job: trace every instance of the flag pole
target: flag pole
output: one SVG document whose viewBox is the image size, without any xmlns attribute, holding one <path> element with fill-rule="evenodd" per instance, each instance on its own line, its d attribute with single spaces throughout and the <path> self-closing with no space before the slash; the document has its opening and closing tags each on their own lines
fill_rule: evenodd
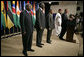
<svg viewBox="0 0 84 57">
<path fill-rule="evenodd" d="M 9 35 L 10 33 L 10 28 L 9 30 Z"/>
<path fill-rule="evenodd" d="M 14 32 L 14 25 L 13 27 L 13 34 Z"/>
<path fill-rule="evenodd" d="M 5 34 L 5 27 L 4 29 L 4 36 Z"/>
<path fill-rule="evenodd" d="M 5 27 L 4 29 L 4 38 L 5 36 Z"/>
<path fill-rule="evenodd" d="M 21 33 L 21 29 L 20 27 L 20 31 Z"/>
<path fill-rule="evenodd" d="M 17 28 L 17 33 L 18 31 L 18 26 Z"/>
<path fill-rule="evenodd" d="M 5 36 L 5 28 L 4 30 L 4 38 Z"/>
<path fill-rule="evenodd" d="M 13 36 L 14 34 L 14 25 L 13 27 Z"/>
</svg>

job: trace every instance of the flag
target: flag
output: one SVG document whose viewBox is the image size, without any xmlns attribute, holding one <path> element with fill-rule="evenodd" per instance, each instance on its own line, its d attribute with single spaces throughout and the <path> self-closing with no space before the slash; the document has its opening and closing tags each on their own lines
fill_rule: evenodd
<svg viewBox="0 0 84 57">
<path fill-rule="evenodd" d="M 32 11 L 36 8 L 33 7 L 33 2 L 31 1 L 32 8 L 31 11 L 32 16 L 33 20 L 33 25 L 35 25 L 34 13 L 34 11 Z M 33 8 L 34 8 L 34 9 L 33 10 Z"/>
<path fill-rule="evenodd" d="M 1 21 L 4 28 L 4 30 L 7 26 L 6 19 L 6 12 L 5 8 L 4 1 L 1 1 Z"/>
<path fill-rule="evenodd" d="M 13 19 L 14 21 L 13 16 L 11 6 L 11 2 L 9 1 L 7 1 L 7 25 L 8 29 L 12 28 L 14 26 Z"/>
<path fill-rule="evenodd" d="M 24 2 L 24 7 L 23 5 L 25 11 L 25 0 Z"/>
<path fill-rule="evenodd" d="M 17 15 L 17 24 L 19 28 L 21 28 L 20 23 L 20 12 L 19 5 L 19 1 L 17 1 L 16 9 Z"/>
<path fill-rule="evenodd" d="M 34 0 L 33 7 L 33 23 L 35 26 L 36 16 L 35 5 L 35 1 Z"/>
<path fill-rule="evenodd" d="M 1 31 L 2 29 L 2 20 L 1 21 Z M 2 16 L 2 12 L 1 15 Z M 2 19 L 2 17 L 0 18 Z"/>
<path fill-rule="evenodd" d="M 29 3 L 29 1 L 26 2 Z"/>
<path fill-rule="evenodd" d="M 14 20 L 14 24 L 16 28 L 17 26 L 16 15 L 15 5 L 15 1 L 12 1 L 12 11 Z"/>
<path fill-rule="evenodd" d="M 22 8 L 21 1 L 20 2 L 20 12 L 22 12 Z"/>
<path fill-rule="evenodd" d="M 1 24 L 1 31 L 3 29 L 2 25 L 2 21 Z"/>
<path fill-rule="evenodd" d="M 32 17 L 33 15 L 33 7 L 32 7 L 31 11 Z M 33 6 L 32 2 L 31 0 L 31 5 Z"/>
<path fill-rule="evenodd" d="M 3 29 L 2 24 L 3 20 L 2 22 L 3 17 L 4 17 L 2 13 L 1 14 L 1 31 Z"/>
</svg>

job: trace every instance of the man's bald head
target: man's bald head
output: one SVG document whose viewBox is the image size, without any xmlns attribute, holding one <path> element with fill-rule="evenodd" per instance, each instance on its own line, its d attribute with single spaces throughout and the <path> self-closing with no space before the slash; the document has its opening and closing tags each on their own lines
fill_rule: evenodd
<svg viewBox="0 0 84 57">
<path fill-rule="evenodd" d="M 25 6 L 26 10 L 31 11 L 32 7 L 33 6 L 29 3 L 28 2 Z"/>
</svg>

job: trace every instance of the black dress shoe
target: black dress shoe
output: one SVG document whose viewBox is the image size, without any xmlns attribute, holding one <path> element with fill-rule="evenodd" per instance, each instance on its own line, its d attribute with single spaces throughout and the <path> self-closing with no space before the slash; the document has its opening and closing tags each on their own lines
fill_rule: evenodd
<svg viewBox="0 0 84 57">
<path fill-rule="evenodd" d="M 42 46 L 40 45 L 35 45 L 38 47 L 42 48 Z"/>
<path fill-rule="evenodd" d="M 27 50 L 33 52 L 36 50 L 30 49 Z"/>
<path fill-rule="evenodd" d="M 63 40 L 64 40 L 66 39 L 60 38 L 58 39 Z"/>
<path fill-rule="evenodd" d="M 47 41 L 47 43 L 51 44 L 51 41 Z"/>
<path fill-rule="evenodd" d="M 60 34 L 57 36 L 60 37 Z"/>
<path fill-rule="evenodd" d="M 28 56 L 27 52 L 23 51 L 23 54 L 26 56 Z"/>
<path fill-rule="evenodd" d="M 40 45 L 45 45 L 41 43 Z"/>
<path fill-rule="evenodd" d="M 50 44 L 51 44 L 51 40 L 47 41 L 46 42 Z"/>
<path fill-rule="evenodd" d="M 52 43 L 50 42 L 46 42 L 50 44 Z"/>
</svg>

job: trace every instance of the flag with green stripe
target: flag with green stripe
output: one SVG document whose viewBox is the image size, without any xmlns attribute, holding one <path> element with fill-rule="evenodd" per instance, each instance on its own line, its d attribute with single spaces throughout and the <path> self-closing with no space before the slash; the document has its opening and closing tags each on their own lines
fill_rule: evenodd
<svg viewBox="0 0 84 57">
<path fill-rule="evenodd" d="M 17 27 L 17 23 L 16 16 L 15 4 L 15 1 L 12 1 L 12 10 L 14 21 L 13 19 L 15 27 Z"/>
<path fill-rule="evenodd" d="M 13 16 L 11 6 L 11 2 L 9 1 L 7 1 L 7 25 L 8 29 L 12 28 L 14 25 L 13 19 L 14 21 Z"/>
<path fill-rule="evenodd" d="M 1 21 L 4 28 L 4 30 L 7 26 L 6 19 L 6 12 L 5 8 L 4 1 L 1 1 Z"/>
<path fill-rule="evenodd" d="M 21 12 L 19 8 L 19 1 L 17 1 L 16 11 L 17 13 L 17 24 L 19 28 L 21 28 L 20 23 L 20 12 Z"/>
</svg>

